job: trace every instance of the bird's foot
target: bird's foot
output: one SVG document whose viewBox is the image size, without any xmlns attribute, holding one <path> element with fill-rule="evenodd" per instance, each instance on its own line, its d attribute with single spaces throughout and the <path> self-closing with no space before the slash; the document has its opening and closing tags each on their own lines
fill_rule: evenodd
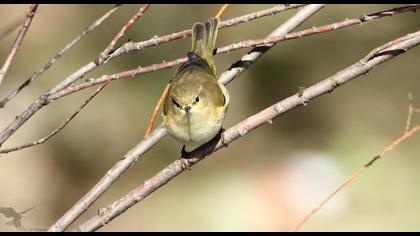
<svg viewBox="0 0 420 236">
<path fill-rule="evenodd" d="M 228 147 L 228 143 L 226 142 L 225 141 L 224 133 L 225 129 L 222 127 L 219 132 L 218 135 L 220 138 L 220 140 L 224 147 L 226 148 Z"/>
<path fill-rule="evenodd" d="M 190 154 L 190 152 L 186 151 L 185 146 L 186 145 L 184 145 L 181 151 L 181 166 L 184 170 L 185 169 L 191 170 L 190 165 L 188 158 Z"/>
</svg>

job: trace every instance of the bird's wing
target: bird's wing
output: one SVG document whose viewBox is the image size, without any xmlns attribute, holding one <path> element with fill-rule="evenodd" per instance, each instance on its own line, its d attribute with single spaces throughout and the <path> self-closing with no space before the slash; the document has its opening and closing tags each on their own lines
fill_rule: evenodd
<svg viewBox="0 0 420 236">
<path fill-rule="evenodd" d="M 13 208 L 9 207 L 0 207 L 0 213 L 7 217 L 7 218 L 16 216 L 17 213 Z"/>
</svg>

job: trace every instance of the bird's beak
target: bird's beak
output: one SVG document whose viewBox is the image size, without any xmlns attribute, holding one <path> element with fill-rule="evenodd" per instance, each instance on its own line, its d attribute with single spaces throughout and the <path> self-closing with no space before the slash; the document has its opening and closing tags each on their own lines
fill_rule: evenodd
<svg viewBox="0 0 420 236">
<path fill-rule="evenodd" d="M 191 106 L 185 106 L 184 109 L 186 112 L 187 113 L 189 113 L 190 109 L 191 111 Z"/>
</svg>

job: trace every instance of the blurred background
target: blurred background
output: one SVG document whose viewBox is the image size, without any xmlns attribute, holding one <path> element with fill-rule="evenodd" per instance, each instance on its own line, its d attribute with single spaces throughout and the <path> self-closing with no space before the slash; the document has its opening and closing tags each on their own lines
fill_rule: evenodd
<svg viewBox="0 0 420 236">
<path fill-rule="evenodd" d="M 104 227 L 99 231 L 287 231 L 293 226 L 343 180 L 403 133 L 408 109 L 408 93 L 412 92 L 415 104 L 420 108 L 420 48 L 417 47 L 377 67 L 367 75 L 316 99 L 307 106 L 295 109 L 276 119 L 273 124 L 261 127 L 231 144 L 182 174 Z M 0 158 L 0 207 L 12 207 L 18 211 L 34 207 L 21 221 L 25 227 L 48 228 L 93 186 L 115 162 L 142 139 L 153 108 L 175 68 L 144 74 L 114 82 L 101 93 L 62 131 L 45 144 L 8 154 L 2 154 Z M 274 103 L 296 93 L 301 86 L 307 87 L 354 63 L 378 46 L 419 29 L 420 13 L 410 12 L 322 34 L 281 42 L 227 86 L 232 101 L 224 127 L 229 127 Z M 420 231 L 419 138 L 418 133 L 402 144 L 341 192 L 302 227 L 302 231 Z M 110 9 L 113 5 L 40 5 L 27 35 L 0 89 L 1 99 L 44 64 L 95 20 Z M 5 127 L 35 99 L 64 78 L 96 57 L 141 5 L 123 5 L 120 9 L 20 94 L 0 110 L 0 128 Z M 205 21 L 216 14 L 222 5 L 153 5 L 117 44 L 130 40 L 140 41 L 190 28 L 196 21 Z M 181 146 L 168 135 L 122 175 L 104 195 L 72 225 L 70 229 L 97 213 L 97 209 L 118 199 L 179 157 Z M 3 148 L 37 140 L 59 126 L 96 88 L 92 88 L 65 97 L 45 107 L 33 117 L 4 144 Z M 88 74 L 87 79 L 181 57 L 190 49 L 190 37 L 118 57 Z M 220 30 L 216 47 L 248 39 L 262 39 L 298 10 L 289 11 Z M 395 7 L 400 5 L 343 5 L 327 6 L 301 25 L 297 31 Z M 28 5 L 2 5 L 0 30 L 24 17 Z M 274 5 L 233 5 L 223 13 L 222 20 L 269 8 Z M 244 49 L 216 56 L 217 70 L 221 73 L 249 50 Z M 0 40 L 0 61 L 5 59 L 17 34 L 17 30 Z M 16 231 L 14 227 L 5 224 L 9 219 L 0 214 L 0 231 Z M 413 117 L 414 124 L 420 122 L 418 114 Z"/>
</svg>

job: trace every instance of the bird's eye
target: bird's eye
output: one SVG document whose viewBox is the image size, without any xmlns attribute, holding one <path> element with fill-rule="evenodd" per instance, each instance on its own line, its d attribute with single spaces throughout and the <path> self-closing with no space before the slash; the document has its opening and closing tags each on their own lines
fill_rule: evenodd
<svg viewBox="0 0 420 236">
<path fill-rule="evenodd" d="M 181 108 L 181 106 L 175 101 L 176 100 L 172 98 L 172 102 L 179 108 Z"/>
<path fill-rule="evenodd" d="M 199 96 L 197 96 L 195 100 L 198 104 L 199 101 Z"/>
</svg>

